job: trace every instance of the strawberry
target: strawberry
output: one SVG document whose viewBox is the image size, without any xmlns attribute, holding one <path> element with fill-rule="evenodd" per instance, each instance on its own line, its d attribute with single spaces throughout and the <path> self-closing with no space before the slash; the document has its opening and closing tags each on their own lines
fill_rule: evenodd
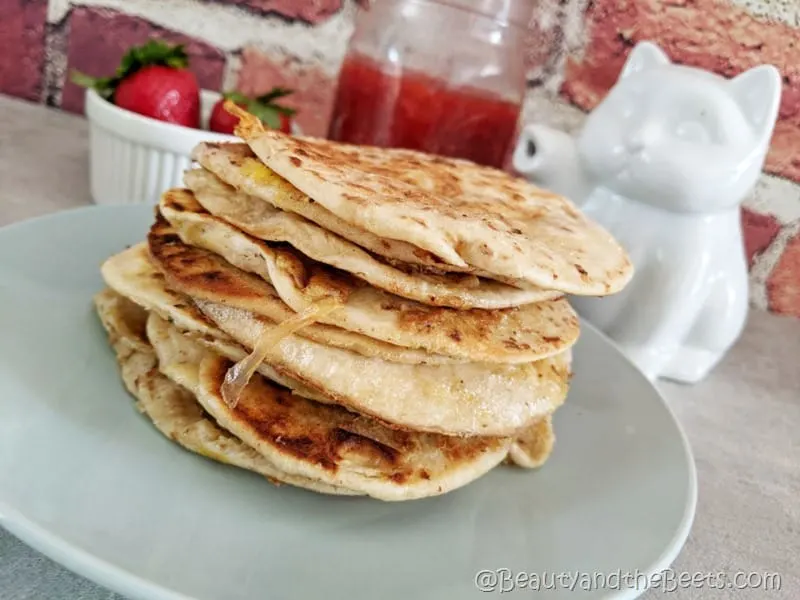
<svg viewBox="0 0 800 600">
<path fill-rule="evenodd" d="M 269 92 L 253 99 L 239 92 L 228 92 L 213 106 L 208 129 L 220 133 L 233 134 L 239 118 L 227 111 L 223 105 L 226 100 L 230 100 L 258 118 L 268 127 L 272 129 L 277 129 L 286 133 L 291 133 L 291 117 L 295 114 L 295 110 L 276 103 L 277 99 L 291 94 L 292 90 L 276 87 Z"/>
<path fill-rule="evenodd" d="M 159 120 L 194 128 L 200 128 L 200 90 L 194 74 L 188 70 L 188 57 L 182 45 L 172 46 L 152 40 L 142 46 L 131 48 L 123 58 L 114 76 L 97 78 L 73 71 L 72 79 L 75 84 L 94 89 L 103 97 L 123 109 Z"/>
</svg>

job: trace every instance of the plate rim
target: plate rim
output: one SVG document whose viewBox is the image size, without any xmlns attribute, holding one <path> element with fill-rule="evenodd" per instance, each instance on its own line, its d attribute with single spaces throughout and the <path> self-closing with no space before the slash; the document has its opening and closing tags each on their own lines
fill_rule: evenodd
<svg viewBox="0 0 800 600">
<path fill-rule="evenodd" d="M 616 590 L 603 598 L 605 600 L 634 600 L 644 594 L 649 588 L 651 581 L 656 573 L 660 573 L 668 569 L 681 553 L 691 532 L 696 514 L 698 495 L 698 481 L 695 457 L 687 434 L 669 401 L 653 381 L 649 380 L 639 368 L 628 357 L 617 343 L 579 314 L 581 328 L 589 329 L 616 352 L 629 367 L 635 372 L 633 376 L 642 379 L 655 393 L 668 414 L 678 433 L 688 466 L 689 483 L 685 500 L 683 516 L 672 538 L 660 556 L 647 568 L 644 574 L 648 585 L 643 589 L 632 588 L 624 590 Z"/>
<path fill-rule="evenodd" d="M 609 600 L 633 600 L 640 597 L 649 589 L 651 581 L 655 575 L 669 569 L 683 550 L 691 532 L 696 514 L 698 495 L 698 486 L 696 464 L 691 445 L 684 429 L 668 401 L 657 387 L 648 380 L 649 385 L 653 388 L 664 406 L 678 431 L 688 465 L 689 483 L 685 500 L 683 516 L 672 538 L 660 556 L 651 566 L 647 567 L 645 573 L 647 585 L 642 589 L 631 588 L 626 590 L 619 590 L 605 597 Z M 619 348 L 600 331 L 590 325 L 594 331 L 616 350 L 631 367 L 637 371 L 637 375 L 647 379 L 624 354 Z"/>
<path fill-rule="evenodd" d="M 22 512 L 9 506 L 0 497 L 0 526 L 26 545 L 63 567 L 108 589 L 134 600 L 196 600 L 195 598 L 154 583 L 86 550 L 54 533 L 25 516 Z M 698 491 L 696 463 L 690 442 L 680 421 L 662 392 L 652 381 L 648 380 L 611 339 L 581 316 L 581 327 L 590 330 L 617 353 L 633 372 L 632 376 L 641 378 L 655 394 L 667 412 L 678 434 L 688 470 L 689 479 L 682 517 L 673 535 L 659 557 L 645 569 L 646 586 L 641 589 L 634 587 L 612 591 L 602 597 L 608 600 L 634 600 L 646 592 L 653 577 L 669 568 L 683 550 L 693 526 L 697 507 Z M 106 212 L 141 211 L 156 204 L 133 204 L 104 205 L 90 204 L 57 211 L 10 223 L 0 227 L 0 236 L 18 228 L 33 226 L 42 222 L 73 217 L 85 212 Z"/>
</svg>

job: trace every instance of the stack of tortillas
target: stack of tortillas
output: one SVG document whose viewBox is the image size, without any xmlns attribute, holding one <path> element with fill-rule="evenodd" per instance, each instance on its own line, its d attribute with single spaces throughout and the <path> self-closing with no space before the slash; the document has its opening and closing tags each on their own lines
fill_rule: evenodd
<svg viewBox="0 0 800 600">
<path fill-rule="evenodd" d="M 503 462 L 537 468 L 549 457 L 554 440 L 551 417 L 567 396 L 572 351 L 580 325 L 564 294 L 607 295 L 623 289 L 633 273 L 629 259 L 616 241 L 566 200 L 499 171 L 466 162 L 408 151 L 346 145 L 266 131 L 255 117 L 239 111 L 241 144 L 200 144 L 193 153 L 198 167 L 185 173 L 184 187 L 164 193 L 147 240 L 108 259 L 101 268 L 107 287 L 95 302 L 121 367 L 123 380 L 143 411 L 168 438 L 201 455 L 261 473 L 271 480 L 330 494 L 365 495 L 384 500 L 407 500 L 445 493 L 475 480 Z"/>
</svg>

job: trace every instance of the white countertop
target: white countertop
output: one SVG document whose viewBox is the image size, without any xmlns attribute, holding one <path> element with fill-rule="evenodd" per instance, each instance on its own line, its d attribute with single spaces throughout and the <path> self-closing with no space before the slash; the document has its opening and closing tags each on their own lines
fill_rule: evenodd
<svg viewBox="0 0 800 600">
<path fill-rule="evenodd" d="M 790 319 L 753 311 L 741 340 L 706 381 L 693 387 L 664 383 L 659 386 L 683 425 L 690 440 L 697 465 L 699 488 L 697 514 L 689 540 L 673 567 L 678 588 L 667 595 L 663 590 L 651 590 L 642 597 L 651 600 L 660 597 L 697 600 L 733 598 L 800 598 L 800 319 Z M 89 203 L 87 160 L 87 127 L 83 118 L 0 97 L 0 225 Z M 118 596 L 64 570 L 0 529 L 0 598 L 7 600 L 122 600 Z M 711 588 L 718 572 L 742 582 L 750 578 L 753 589 L 721 590 Z M 756 586 L 765 574 L 779 574 L 781 591 L 766 591 Z M 689 582 L 695 573 L 713 573 L 711 578 L 695 575 L 696 586 Z"/>
</svg>

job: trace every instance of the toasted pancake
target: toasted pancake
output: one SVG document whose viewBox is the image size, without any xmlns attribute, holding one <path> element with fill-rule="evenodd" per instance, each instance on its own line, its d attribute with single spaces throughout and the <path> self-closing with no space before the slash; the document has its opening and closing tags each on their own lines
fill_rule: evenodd
<svg viewBox="0 0 800 600">
<path fill-rule="evenodd" d="M 433 254 L 449 264 L 461 267 L 471 266 L 504 277 L 520 279 L 540 287 L 578 295 L 607 295 L 621 290 L 631 278 L 634 269 L 625 251 L 605 229 L 588 219 L 570 201 L 501 171 L 463 160 L 438 157 L 415 151 L 343 144 L 323 139 L 292 136 L 265 129 L 258 119 L 243 111 L 235 132 L 244 139 L 259 159 L 269 168 L 341 220 L 381 238 L 403 241 Z"/>
<path fill-rule="evenodd" d="M 192 152 L 192 158 L 223 181 L 238 190 L 260 199 L 281 210 L 297 214 L 327 230 L 389 261 L 395 261 L 402 265 L 414 265 L 435 272 L 473 273 L 475 268 L 450 265 L 433 254 L 406 242 L 381 237 L 341 219 L 265 167 L 245 143 L 199 143 Z"/>
<path fill-rule="evenodd" d="M 156 222 L 148 238 L 151 253 L 158 264 L 167 272 L 164 256 L 170 253 L 189 253 L 189 248 L 181 248 L 181 242 L 211 251 L 243 270 L 255 273 L 271 283 L 283 301 L 298 313 L 317 300 L 329 296 L 341 297 L 342 307 L 321 318 L 325 323 L 397 346 L 421 349 L 431 354 L 449 356 L 476 362 L 509 363 L 525 363 L 553 356 L 571 347 L 577 339 L 579 332 L 578 318 L 564 298 L 509 309 L 487 310 L 475 309 L 463 310 L 425 305 L 393 295 L 327 266 L 310 260 L 291 248 L 277 248 L 248 235 L 204 210 L 188 190 L 175 189 L 164 194 L 159 209 L 175 230 Z M 182 259 L 171 267 L 176 270 L 189 261 Z M 239 279 L 235 271 L 227 271 L 231 279 Z"/>
<path fill-rule="evenodd" d="M 232 363 L 187 338 L 154 313 L 147 321 L 147 334 L 156 351 L 161 371 L 171 379 L 192 392 L 204 408 L 226 429 L 255 449 L 283 472 L 390 501 L 415 499 L 449 492 L 480 477 L 502 461 L 508 453 L 510 439 L 482 437 L 465 439 L 439 435 L 397 431 L 339 407 L 320 404 L 294 395 L 257 375 L 247 386 L 235 408 L 229 408 L 220 394 L 220 387 Z"/>
<path fill-rule="evenodd" d="M 323 393 L 334 401 L 351 409 L 406 429 L 436 432 L 452 435 L 511 435 L 553 411 L 562 404 L 567 392 L 569 373 L 560 355 L 531 363 L 515 365 L 494 365 L 483 363 L 444 365 L 403 365 L 368 359 L 340 350 L 304 344 L 303 348 L 287 343 L 288 337 L 280 346 L 280 355 L 275 351 L 267 359 L 276 369 Z M 198 300 L 195 305 L 227 334 L 249 350 L 276 325 L 247 311 Z M 301 365 L 293 358 L 298 354 L 305 359 Z M 363 377 L 352 376 L 361 373 L 370 374 Z"/>
<path fill-rule="evenodd" d="M 555 436 L 552 424 L 552 416 L 548 415 L 535 423 L 518 434 L 510 449 L 507 461 L 512 464 L 520 467 L 532 469 L 541 467 L 551 455 L 555 442 Z"/>
<path fill-rule="evenodd" d="M 289 335 L 269 352 L 258 372 L 308 397 L 316 396 L 381 420 L 399 428 L 465 436 L 476 435 L 509 436 L 555 410 L 563 401 L 567 393 L 569 373 L 566 359 L 561 355 L 532 363 L 515 365 L 482 364 L 416 365 L 393 363 L 320 344 L 296 335 Z M 266 332 L 275 328 L 275 322 L 241 309 L 189 298 L 166 288 L 163 275 L 149 262 L 146 247 L 135 246 L 110 258 L 102 265 L 101 272 L 107 284 L 122 295 L 193 333 L 206 343 L 225 348 L 231 360 L 240 360 Z M 297 390 L 299 385 L 309 391 Z"/>
<path fill-rule="evenodd" d="M 146 336 L 147 311 L 111 290 L 106 289 L 95 296 L 95 305 L 119 364 L 121 377 L 126 388 L 137 401 L 137 407 L 165 437 L 190 451 L 216 461 L 261 474 L 274 483 L 286 483 L 321 493 L 341 495 L 356 495 L 353 491 L 296 475 L 283 473 L 270 461 L 224 429 L 208 416 L 191 393 L 160 373 L 156 355 Z"/>
<path fill-rule="evenodd" d="M 247 351 L 219 329 L 197 309 L 190 298 L 170 290 L 165 286 L 164 277 L 154 266 L 149 259 L 146 243 L 142 243 L 113 256 L 102 265 L 101 272 L 106 283 L 113 291 L 148 311 L 154 311 L 194 338 L 200 343 L 233 360 L 240 360 L 247 355 Z M 284 386 L 289 387 L 305 397 L 325 401 L 325 396 L 278 372 L 267 364 L 260 364 L 258 372 Z"/>
<path fill-rule="evenodd" d="M 285 304 L 271 284 L 264 279 L 237 268 L 216 254 L 204 249 L 182 243 L 174 228 L 159 215 L 148 236 L 150 256 L 153 263 L 163 275 L 169 288 L 190 296 L 234 306 L 258 313 L 278 323 L 295 315 L 294 311 Z M 298 334 L 316 342 L 353 351 L 364 355 L 406 364 L 445 364 L 465 361 L 458 358 L 432 354 L 422 350 L 402 347 L 329 325 L 313 324 L 300 330 Z"/>
<path fill-rule="evenodd" d="M 236 190 L 206 170 L 195 169 L 185 173 L 184 180 L 196 199 L 207 211 L 260 240 L 288 243 L 307 257 L 349 273 L 382 290 L 424 304 L 462 309 L 467 308 L 495 309 L 512 307 L 556 298 L 561 295 L 558 291 L 540 289 L 530 285 L 525 289 L 467 274 L 431 274 L 408 268 L 402 269 L 379 259 L 353 243 L 293 213 L 280 210 L 268 203 Z"/>
<path fill-rule="evenodd" d="M 205 411 L 190 392 L 163 375 L 158 368 L 158 358 L 146 335 L 147 311 L 108 288 L 95 295 L 94 300 L 97 312 L 106 331 L 119 364 L 121 377 L 126 388 L 137 400 L 136 406 L 164 436 L 190 451 L 216 461 L 259 473 L 275 484 L 285 483 L 322 493 L 341 495 L 355 495 L 354 491 L 279 471 L 273 463 L 217 424 Z M 517 465 L 531 468 L 543 464 L 552 449 L 553 436 L 549 416 L 526 430 L 524 438 L 515 440 L 506 461 Z"/>
</svg>

